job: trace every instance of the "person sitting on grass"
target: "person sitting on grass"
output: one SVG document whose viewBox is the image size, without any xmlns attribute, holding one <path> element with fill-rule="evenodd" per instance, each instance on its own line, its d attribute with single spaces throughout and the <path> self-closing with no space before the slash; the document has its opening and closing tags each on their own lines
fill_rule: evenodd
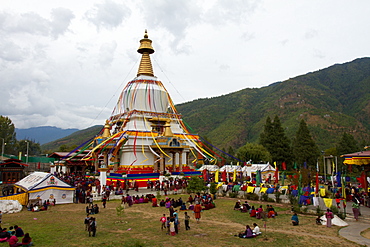
<svg viewBox="0 0 370 247">
<path fill-rule="evenodd" d="M 246 225 L 246 229 L 245 232 L 243 232 L 239 233 L 239 237 L 242 238 L 252 238 L 254 237 L 253 232 L 249 225 Z"/>
<path fill-rule="evenodd" d="M 322 221 L 323 221 L 319 215 L 316 219 L 316 224 L 318 225 L 322 225 Z"/>
<path fill-rule="evenodd" d="M 8 236 L 7 242 L 8 242 L 10 247 L 15 247 L 22 246 L 22 243 L 18 243 L 18 239 L 15 235 L 15 231 L 14 230 L 9 238 Z"/>
<path fill-rule="evenodd" d="M 241 206 L 240 200 L 239 200 L 235 203 L 234 210 L 240 210 Z"/>
<path fill-rule="evenodd" d="M 32 239 L 29 235 L 29 233 L 26 233 L 22 240 L 22 247 L 29 247 L 33 245 L 32 240 Z"/>
<path fill-rule="evenodd" d="M 252 206 L 250 213 L 250 217 L 256 217 L 256 213 L 257 213 L 254 206 Z"/>
<path fill-rule="evenodd" d="M 291 219 L 293 226 L 297 226 L 299 223 L 299 221 L 297 213 L 294 213 L 292 217 L 291 218 Z"/>
<path fill-rule="evenodd" d="M 261 234 L 262 232 L 260 230 L 259 226 L 255 223 L 253 223 L 254 228 L 253 231 L 253 235 L 257 236 Z"/>
</svg>

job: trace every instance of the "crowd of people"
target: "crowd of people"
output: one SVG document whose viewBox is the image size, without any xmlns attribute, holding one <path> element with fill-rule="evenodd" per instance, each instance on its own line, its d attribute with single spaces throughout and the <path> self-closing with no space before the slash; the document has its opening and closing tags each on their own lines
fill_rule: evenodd
<svg viewBox="0 0 370 247">
<path fill-rule="evenodd" d="M 21 246 L 28 247 L 33 245 L 32 238 L 31 238 L 29 233 L 24 233 L 23 229 L 17 225 L 13 225 L 15 226 L 10 226 L 9 229 L 5 228 L 0 228 L 0 242 L 8 242 L 9 246 L 12 247 L 16 247 Z M 20 242 L 20 238 L 22 238 L 21 240 Z"/>
<path fill-rule="evenodd" d="M 50 200 L 44 200 L 43 204 L 42 202 L 41 204 L 38 200 L 35 204 L 31 203 L 27 206 L 27 210 L 30 211 L 35 212 L 42 211 L 46 211 L 50 206 L 54 206 L 56 205 L 56 201 L 54 198 L 53 201 L 50 202 Z"/>
<path fill-rule="evenodd" d="M 197 192 L 194 196 L 190 195 L 186 202 L 180 197 L 177 199 L 167 197 L 159 202 L 158 206 L 156 198 L 151 199 L 153 203 L 152 206 L 155 207 L 163 207 L 169 210 L 169 215 L 167 218 L 165 213 L 160 219 L 161 225 L 161 230 L 167 229 L 166 234 L 173 236 L 179 233 L 180 224 L 179 215 L 179 211 L 184 213 L 184 220 L 185 230 L 190 230 L 190 222 L 191 216 L 187 213 L 192 211 L 194 213 L 194 217 L 197 223 L 199 223 L 201 216 L 201 211 L 211 209 L 215 207 L 214 201 L 211 195 L 207 193 L 201 194 Z"/>
<path fill-rule="evenodd" d="M 239 200 L 235 203 L 234 210 L 237 210 L 243 213 L 249 213 L 250 217 L 254 217 L 257 219 L 266 218 L 264 217 L 270 218 L 274 218 L 278 215 L 272 205 L 266 205 L 266 209 L 264 210 L 261 204 L 257 209 L 253 206 L 249 205 L 249 204 L 246 200 L 242 205 L 240 200 Z"/>
</svg>

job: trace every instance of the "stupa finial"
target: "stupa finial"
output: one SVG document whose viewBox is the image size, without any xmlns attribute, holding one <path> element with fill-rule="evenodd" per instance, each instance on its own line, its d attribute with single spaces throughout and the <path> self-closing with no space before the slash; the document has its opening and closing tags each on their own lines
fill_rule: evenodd
<svg viewBox="0 0 370 247">
<path fill-rule="evenodd" d="M 154 50 L 152 46 L 152 39 L 151 41 L 148 37 L 147 30 L 145 30 L 144 38 L 140 40 L 140 46 L 138 50 L 137 49 L 138 53 L 142 54 L 142 59 L 141 57 L 140 65 L 138 71 L 137 76 L 141 75 L 145 75 L 154 76 L 154 75 L 150 58 L 150 54 L 154 53 Z"/>
</svg>

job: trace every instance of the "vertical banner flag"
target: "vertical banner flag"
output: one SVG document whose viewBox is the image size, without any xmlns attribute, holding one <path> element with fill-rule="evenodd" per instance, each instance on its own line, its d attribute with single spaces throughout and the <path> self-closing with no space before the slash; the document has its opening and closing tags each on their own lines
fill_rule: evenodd
<svg viewBox="0 0 370 247">
<path fill-rule="evenodd" d="M 219 181 L 219 170 L 216 170 L 215 175 L 215 182 L 218 183 Z"/>
<path fill-rule="evenodd" d="M 284 160 L 282 163 L 282 170 L 286 171 L 284 170 L 288 169 L 286 168 L 286 164 Z"/>
</svg>

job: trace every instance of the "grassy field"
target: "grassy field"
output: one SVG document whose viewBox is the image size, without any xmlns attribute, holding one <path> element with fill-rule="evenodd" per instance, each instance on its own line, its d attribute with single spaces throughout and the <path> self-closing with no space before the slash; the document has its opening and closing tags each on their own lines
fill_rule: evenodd
<svg viewBox="0 0 370 247">
<path fill-rule="evenodd" d="M 179 234 L 175 236 L 170 236 L 160 229 L 161 224 L 159 220 L 162 214 L 169 214 L 167 209 L 158 207 L 154 208 L 149 204 L 139 204 L 125 209 L 123 216 L 117 217 L 116 207 L 120 205 L 120 201 L 109 201 L 106 209 L 102 208 L 101 202 L 96 202 L 100 208 L 100 213 L 95 216 L 97 220 L 97 237 L 89 237 L 84 227 L 85 210 L 86 204 L 78 204 L 58 205 L 42 212 L 32 212 L 24 210 L 20 213 L 3 215 L 3 221 L 2 228 L 17 224 L 26 232 L 29 232 L 36 246 L 50 246 L 54 247 L 75 246 L 197 246 L 318 246 L 360 246 L 346 240 L 338 235 L 339 227 L 328 228 L 324 226 L 316 226 L 315 221 L 315 216 L 299 215 L 301 225 L 293 227 L 290 223 L 291 214 L 289 210 L 290 205 L 278 204 L 273 204 L 279 215 L 274 219 L 267 219 L 266 223 L 267 229 L 264 228 L 264 221 L 252 218 L 247 214 L 232 210 L 237 199 L 225 198 L 217 198 L 216 203 L 216 208 L 203 212 L 200 223 L 196 224 L 192 211 L 187 213 L 192 217 L 189 231 L 184 230 L 184 213 L 180 211 L 179 216 L 181 222 Z M 251 239 L 241 239 L 233 235 L 244 230 L 246 224 L 252 225 L 255 221 L 260 227 L 264 235 Z M 266 205 L 266 202 L 248 201 L 253 206 Z M 172 198 L 181 197 L 186 200 L 189 195 L 177 195 Z M 2 246 L 8 246 L 4 242 Z"/>
</svg>

